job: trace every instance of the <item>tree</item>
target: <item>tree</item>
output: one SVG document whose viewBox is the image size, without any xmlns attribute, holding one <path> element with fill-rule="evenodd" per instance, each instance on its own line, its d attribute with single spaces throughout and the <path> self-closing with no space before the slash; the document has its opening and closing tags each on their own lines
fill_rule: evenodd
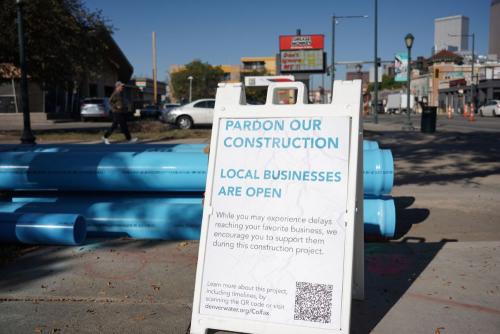
<svg viewBox="0 0 500 334">
<path fill-rule="evenodd" d="M 83 0 L 37 0 L 37 1 L 23 1 L 24 14 L 23 21 L 26 40 L 28 74 L 34 81 L 51 85 L 64 85 L 71 81 L 80 81 L 91 72 L 99 72 L 106 57 L 106 44 L 102 35 L 111 33 L 112 28 L 103 17 L 100 11 L 89 11 L 83 4 Z M 17 36 L 16 13 L 16 0 L 2 0 L 0 4 L 0 63 L 11 63 L 19 67 L 19 52 Z"/>
<path fill-rule="evenodd" d="M 224 76 L 223 70 L 218 66 L 213 66 L 207 63 L 204 63 L 200 60 L 193 60 L 193 61 L 185 65 L 184 68 L 171 74 L 171 82 L 173 89 L 173 96 L 178 100 L 188 100 L 189 94 L 189 76 L 193 76 L 192 85 L 192 99 L 194 100 L 202 98 L 214 98 L 215 96 L 218 83 L 222 81 Z"/>
<path fill-rule="evenodd" d="M 405 82 L 396 82 L 394 77 L 384 74 L 382 77 L 382 81 L 379 85 L 379 90 L 386 90 L 398 89 L 404 86 Z M 370 83 L 368 87 L 368 91 L 373 91 L 374 87 L 374 83 Z"/>
</svg>

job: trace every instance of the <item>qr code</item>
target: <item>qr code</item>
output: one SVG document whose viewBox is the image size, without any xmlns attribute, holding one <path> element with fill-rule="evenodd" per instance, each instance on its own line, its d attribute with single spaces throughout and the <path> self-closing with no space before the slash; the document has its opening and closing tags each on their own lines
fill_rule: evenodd
<svg viewBox="0 0 500 334">
<path fill-rule="evenodd" d="M 331 319 L 331 309 L 332 303 L 333 285 L 319 284 L 304 282 L 296 282 L 296 289 L 295 304 L 294 319 L 313 322 L 330 323 Z"/>
</svg>

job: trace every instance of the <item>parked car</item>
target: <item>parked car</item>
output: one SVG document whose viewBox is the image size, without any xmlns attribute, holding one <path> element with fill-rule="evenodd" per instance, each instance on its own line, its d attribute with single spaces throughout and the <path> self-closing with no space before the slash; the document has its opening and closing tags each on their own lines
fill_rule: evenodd
<svg viewBox="0 0 500 334">
<path fill-rule="evenodd" d="M 108 98 L 87 98 L 82 101 L 80 114 L 82 121 L 86 121 L 90 119 L 110 119 L 111 115 L 111 107 Z"/>
<path fill-rule="evenodd" d="M 166 117 L 169 111 L 173 109 L 181 106 L 181 104 L 175 103 L 167 103 L 165 104 L 164 104 L 163 108 L 159 117 L 159 120 L 163 122 L 167 122 Z"/>
<path fill-rule="evenodd" d="M 148 105 L 138 111 L 140 112 L 140 117 L 143 118 L 158 118 L 161 114 L 162 110 L 160 107 L 153 105 Z"/>
<path fill-rule="evenodd" d="M 494 116 L 492 117 L 500 116 L 500 100 L 488 100 L 484 105 L 479 108 L 479 114 L 482 116 Z"/>
<path fill-rule="evenodd" d="M 215 99 L 200 99 L 185 105 L 175 108 L 174 108 L 167 112 L 163 118 L 166 122 L 171 123 L 176 125 L 182 129 L 190 129 L 194 125 L 209 124 L 213 124 L 213 114 L 215 102 Z"/>
</svg>

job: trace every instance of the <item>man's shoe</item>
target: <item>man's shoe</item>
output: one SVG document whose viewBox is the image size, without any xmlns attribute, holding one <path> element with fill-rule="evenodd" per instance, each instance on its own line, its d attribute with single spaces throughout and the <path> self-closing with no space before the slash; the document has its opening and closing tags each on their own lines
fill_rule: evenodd
<svg viewBox="0 0 500 334">
<path fill-rule="evenodd" d="M 110 143 L 108 139 L 109 138 L 103 137 L 101 138 L 103 143 L 109 145 Z"/>
<path fill-rule="evenodd" d="M 133 138 L 129 140 L 129 143 L 134 143 L 138 141 L 138 138 Z"/>
</svg>

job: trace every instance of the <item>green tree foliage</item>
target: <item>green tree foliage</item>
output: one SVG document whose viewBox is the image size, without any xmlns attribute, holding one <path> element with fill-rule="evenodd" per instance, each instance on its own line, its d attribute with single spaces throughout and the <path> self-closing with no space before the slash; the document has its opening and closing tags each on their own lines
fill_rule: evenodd
<svg viewBox="0 0 500 334">
<path fill-rule="evenodd" d="M 171 82 L 173 89 L 173 96 L 180 101 L 188 101 L 189 93 L 189 82 L 188 77 L 193 76 L 192 85 L 192 100 L 203 98 L 214 98 L 215 96 L 218 83 L 222 81 L 224 76 L 223 70 L 218 66 L 213 66 L 207 63 L 204 63 L 200 60 L 195 60 L 183 66 L 185 67 L 181 70 L 173 73 L 171 73 Z"/>
<path fill-rule="evenodd" d="M 389 90 L 398 89 L 404 86 L 406 82 L 396 82 L 394 77 L 384 74 L 382 77 L 382 81 L 379 85 L 379 90 Z M 368 87 L 368 91 L 373 91 L 374 87 L 374 83 L 370 83 Z"/>
<path fill-rule="evenodd" d="M 261 87 L 245 87 L 245 91 L 246 97 L 247 102 L 253 104 L 265 104 L 266 99 L 267 95 L 267 87 Z M 244 82 L 244 78 L 248 76 L 266 76 L 270 74 L 264 70 L 255 70 L 247 72 L 241 74 L 241 81 Z"/>
<path fill-rule="evenodd" d="M 83 0 L 38 0 L 34 1 L 23 1 L 23 25 L 26 38 L 26 54 L 28 69 L 28 75 L 37 82 L 48 84 L 64 84 L 71 80 L 81 80 L 87 73 L 99 71 L 105 58 L 106 46 L 103 40 L 103 34 L 110 33 L 112 29 L 99 11 L 90 11 L 83 4 Z M 16 0 L 1 0 L 0 5 L 0 63 L 12 63 L 17 66 L 19 65 L 19 52 L 17 34 Z"/>
</svg>

